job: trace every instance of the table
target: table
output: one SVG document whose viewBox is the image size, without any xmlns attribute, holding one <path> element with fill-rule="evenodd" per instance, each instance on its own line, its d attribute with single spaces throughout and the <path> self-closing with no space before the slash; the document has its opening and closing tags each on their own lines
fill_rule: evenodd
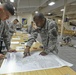
<svg viewBox="0 0 76 75">
<path fill-rule="evenodd" d="M 1 74 L 4 75 L 76 75 L 76 73 L 69 67 L 60 67 L 62 68 L 49 69 L 41 70 L 35 71 L 23 72 L 15 73 L 5 74 Z"/>
<path fill-rule="evenodd" d="M 11 48 L 14 49 L 16 49 L 17 46 L 23 46 L 25 48 L 27 47 L 23 44 L 21 44 L 25 42 L 23 41 L 27 41 L 29 36 L 31 36 L 29 34 L 20 32 L 18 32 L 14 34 L 11 41 L 13 42 L 17 42 L 16 41 L 20 43 L 18 44 L 11 44 Z M 30 50 L 32 51 L 35 50 L 41 50 L 43 49 L 39 47 L 43 45 L 39 42 L 37 41 L 35 42 L 34 43 L 31 48 Z M 19 39 L 13 40 L 13 38 L 20 38 L 20 41 Z M 26 38 L 26 39 L 25 40 L 25 38 Z M 22 51 L 22 50 L 21 49 L 21 51 Z"/>
<path fill-rule="evenodd" d="M 26 72 L 13 73 L 7 74 L 0 74 L 3 75 L 76 75 L 76 71 L 75 73 L 70 67 L 64 66 L 66 67 L 57 68 L 53 69 L 49 69 L 39 70 Z M 15 45 L 11 44 L 11 48 L 14 49 L 16 49 L 17 46 L 25 46 L 22 44 L 21 43 L 22 42 L 24 42 L 24 38 L 27 37 L 28 39 L 28 35 L 23 33 L 17 33 L 15 34 L 14 34 L 12 38 L 16 38 L 20 36 L 20 40 L 10 40 L 13 41 L 19 41 L 20 42 L 19 44 Z M 37 41 L 36 43 L 32 45 L 31 50 L 31 51 L 36 50 L 41 50 L 40 46 L 43 45 Z M 19 52 L 22 51 L 22 50 L 19 50 Z M 35 46 L 35 50 L 34 48 Z M 25 50 L 23 50 L 23 51 L 24 51 Z"/>
</svg>

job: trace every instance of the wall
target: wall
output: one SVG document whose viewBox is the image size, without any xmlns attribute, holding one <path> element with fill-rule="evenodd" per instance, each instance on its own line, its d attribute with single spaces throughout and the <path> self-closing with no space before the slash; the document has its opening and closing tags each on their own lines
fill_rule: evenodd
<svg viewBox="0 0 76 75">
<path fill-rule="evenodd" d="M 18 19 L 21 24 L 22 22 L 22 18 L 26 18 L 27 20 L 27 25 L 30 25 L 33 18 L 32 15 L 33 14 L 27 13 L 23 14 L 19 14 L 18 16 L 14 16 L 10 17 L 7 21 L 11 22 L 15 19 L 17 18 Z"/>
<path fill-rule="evenodd" d="M 13 20 L 17 18 L 16 16 L 12 16 L 7 20 L 9 23 L 13 22 Z"/>
<path fill-rule="evenodd" d="M 20 14 L 18 15 L 18 19 L 20 22 L 21 24 L 22 22 L 22 18 L 26 18 L 27 20 L 27 25 L 30 25 L 32 20 L 33 20 L 32 14 L 28 13 L 24 13 L 26 14 Z"/>
</svg>

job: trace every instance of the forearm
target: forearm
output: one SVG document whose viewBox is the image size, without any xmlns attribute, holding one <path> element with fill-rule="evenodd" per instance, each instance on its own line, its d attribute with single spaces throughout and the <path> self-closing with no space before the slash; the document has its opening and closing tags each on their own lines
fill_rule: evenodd
<svg viewBox="0 0 76 75">
<path fill-rule="evenodd" d="M 27 41 L 27 46 L 31 47 L 33 43 L 34 42 L 35 42 L 38 35 L 37 31 L 36 33 L 35 31 L 34 34 L 33 32 L 29 38 L 28 43 Z"/>
<path fill-rule="evenodd" d="M 3 40 L 5 44 L 7 50 L 11 49 L 10 48 L 10 40 L 8 41 L 5 37 Z"/>
<path fill-rule="evenodd" d="M 9 29 L 10 32 L 13 33 L 16 31 L 13 29 Z"/>
<path fill-rule="evenodd" d="M 34 38 L 30 38 L 32 39 L 29 39 L 26 46 L 27 46 L 31 47 L 33 43 L 34 41 L 35 43 L 35 39 Z"/>
</svg>

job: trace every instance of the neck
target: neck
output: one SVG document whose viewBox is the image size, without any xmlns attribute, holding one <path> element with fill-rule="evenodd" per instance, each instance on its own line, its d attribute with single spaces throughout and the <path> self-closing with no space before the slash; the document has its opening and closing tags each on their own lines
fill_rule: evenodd
<svg viewBox="0 0 76 75">
<path fill-rule="evenodd" d="M 44 26 L 46 23 L 46 18 L 44 21 Z"/>
<path fill-rule="evenodd" d="M 41 28 L 43 28 L 44 27 L 46 23 L 46 19 L 44 19 L 44 22 Z"/>
</svg>

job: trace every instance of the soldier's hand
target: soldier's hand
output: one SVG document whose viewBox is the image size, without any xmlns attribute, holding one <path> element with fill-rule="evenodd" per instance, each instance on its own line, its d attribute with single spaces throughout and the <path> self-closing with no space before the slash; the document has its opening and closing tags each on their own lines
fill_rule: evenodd
<svg viewBox="0 0 76 75">
<path fill-rule="evenodd" d="M 6 57 L 2 54 L 0 54 L 0 59 L 4 59 Z"/>
<path fill-rule="evenodd" d="M 23 54 L 24 54 L 23 58 L 27 56 L 30 56 L 30 47 L 26 47 L 26 49 L 25 49 Z"/>
<path fill-rule="evenodd" d="M 9 49 L 8 52 L 18 52 L 14 49 Z"/>
<path fill-rule="evenodd" d="M 38 55 L 46 56 L 47 54 L 47 53 L 43 51 Z"/>
</svg>

